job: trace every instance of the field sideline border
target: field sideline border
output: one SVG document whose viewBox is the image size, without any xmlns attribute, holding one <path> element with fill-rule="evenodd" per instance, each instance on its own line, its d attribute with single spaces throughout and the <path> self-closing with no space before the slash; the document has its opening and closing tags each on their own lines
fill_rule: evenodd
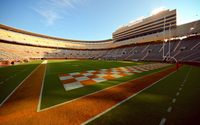
<svg viewBox="0 0 200 125">
<path fill-rule="evenodd" d="M 127 98 L 122 101 L 111 107 L 99 114 L 90 119 L 80 125 L 85 125 L 94 120 L 108 112 L 113 109 L 127 101 L 135 96 L 139 94 L 145 90 L 151 87 L 157 83 L 161 81 L 170 76 L 176 72 L 178 72 L 176 70 L 174 71 L 160 79 L 152 84 L 148 86 L 136 93 Z M 162 71 L 161 69 L 160 73 Z M 158 73 L 157 71 L 156 73 Z M 147 74 L 146 76 L 148 76 Z"/>
<path fill-rule="evenodd" d="M 125 82 L 123 82 L 119 84 L 112 86 L 106 88 L 92 93 L 86 95 L 73 99 L 72 100 L 61 103 L 48 107 L 49 108 L 39 109 L 38 112 L 39 112 L 51 109 L 65 104 L 72 102 L 85 97 L 90 95 L 95 94 L 102 91 L 106 90 L 119 85 L 124 84 L 128 82 L 142 78 L 142 77 L 151 75 L 155 73 L 161 72 L 171 67 L 173 67 L 173 65 L 169 65 L 169 67 L 167 66 L 162 68 L 165 68 L 161 70 L 156 72 L 152 73 L 139 77 L 138 78 L 129 80 Z"/>
<path fill-rule="evenodd" d="M 46 72 L 48 63 L 48 59 L 47 62 L 45 65 L 45 70 L 43 75 L 45 75 L 43 77 L 42 84 L 40 92 L 39 100 L 37 108 L 37 112 L 41 111 L 40 110 L 42 97 L 43 91 L 44 82 L 46 77 Z"/>
<path fill-rule="evenodd" d="M 4 104 L 15 91 L 23 84 L 25 80 L 26 80 L 38 69 L 42 62 L 33 70 L 32 71 L 20 84 L 16 87 L 15 88 L 4 100 L 0 103 L 0 107 Z"/>
</svg>

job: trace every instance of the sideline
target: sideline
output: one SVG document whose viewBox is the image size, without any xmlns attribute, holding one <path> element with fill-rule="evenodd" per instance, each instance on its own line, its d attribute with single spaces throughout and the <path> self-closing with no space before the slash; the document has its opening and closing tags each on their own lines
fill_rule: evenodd
<svg viewBox="0 0 200 125">
<path fill-rule="evenodd" d="M 45 70 L 43 76 L 42 84 L 40 92 L 39 100 L 37 108 L 37 112 L 41 111 L 40 110 L 42 97 L 43 92 L 43 88 L 46 75 L 46 71 L 48 63 L 48 60 L 46 60 L 41 63 L 45 65 Z"/>
<path fill-rule="evenodd" d="M 0 107 L 4 104 L 15 91 L 21 86 L 24 82 L 25 81 L 38 69 L 41 64 L 42 63 L 38 64 L 38 66 L 25 78 L 13 91 L 0 103 Z"/>
</svg>

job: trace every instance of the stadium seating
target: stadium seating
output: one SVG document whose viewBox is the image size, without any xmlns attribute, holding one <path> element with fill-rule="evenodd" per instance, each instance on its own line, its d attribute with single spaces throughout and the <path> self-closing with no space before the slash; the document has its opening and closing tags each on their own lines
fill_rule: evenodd
<svg viewBox="0 0 200 125">
<path fill-rule="evenodd" d="M 172 61 L 175 59 L 182 62 L 200 62 L 200 34 L 188 34 L 187 36 L 177 37 L 172 39 L 168 39 L 168 41 L 163 43 L 162 41 L 150 41 L 145 43 L 129 44 L 132 40 L 126 40 L 122 42 L 113 43 L 113 40 L 108 40 L 96 42 L 88 41 L 82 41 L 84 42 L 79 41 L 55 38 L 49 37 L 51 38 L 34 35 L 18 32 L 13 31 L 0 28 L 0 61 L 16 61 L 34 59 L 45 59 L 43 58 L 54 59 L 93 59 L 116 60 L 120 60 L 143 61 L 161 61 L 165 60 Z M 168 57 L 174 57 L 172 58 Z"/>
<path fill-rule="evenodd" d="M 61 40 L 56 39 L 41 37 L 30 35 L 25 34 L 12 31 L 7 30 L 5 29 L 1 29 L 0 27 L 0 39 L 2 40 L 6 40 L 6 41 L 29 45 L 42 46 L 51 47 L 68 48 L 83 49 L 94 48 L 100 48 L 104 49 L 106 45 L 106 47 L 108 47 L 112 44 L 112 40 L 98 41 L 97 43 L 90 41 L 87 42 L 87 41 L 82 42 L 82 41 L 65 40 L 59 39 Z"/>
<path fill-rule="evenodd" d="M 162 61 L 163 59 L 163 44 L 162 42 L 156 43 L 150 43 L 138 45 L 129 46 L 112 49 L 102 50 L 78 50 L 60 49 L 35 46 L 29 46 L 25 45 L 13 44 L 2 42 L 0 42 L 1 49 L 1 60 L 17 60 L 25 58 L 30 59 L 52 58 L 66 58 L 87 59 L 95 59 L 116 60 L 132 60 L 137 61 L 141 60 L 148 61 Z M 164 44 L 164 55 L 169 57 L 169 53 L 170 52 L 170 55 L 174 57 L 180 61 L 200 61 L 199 55 L 200 51 L 200 41 L 199 36 L 195 36 L 180 40 L 173 40 Z M 169 45 L 170 45 L 170 51 L 169 52 Z"/>
<path fill-rule="evenodd" d="M 179 61 L 185 61 L 183 62 L 192 61 L 200 61 L 200 37 L 198 36 L 194 36 L 181 40 L 182 39 L 169 41 L 163 44 L 163 43 L 162 42 L 156 43 L 149 43 L 141 45 L 136 45 L 132 47 L 128 47 L 112 50 L 109 55 L 105 55 L 103 59 L 112 59 L 129 60 L 140 61 L 138 60 L 147 61 L 162 61 L 163 59 L 163 46 L 164 44 L 164 56 L 168 57 L 168 56 L 176 58 Z"/>
</svg>

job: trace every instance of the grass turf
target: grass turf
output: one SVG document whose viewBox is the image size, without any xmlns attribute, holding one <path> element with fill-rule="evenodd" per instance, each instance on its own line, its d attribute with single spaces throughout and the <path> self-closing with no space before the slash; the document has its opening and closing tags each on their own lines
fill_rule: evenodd
<svg viewBox="0 0 200 125">
<path fill-rule="evenodd" d="M 106 88 L 120 83 L 123 82 L 137 78 L 147 74 L 159 71 L 160 69 L 141 73 L 113 80 L 102 82 L 101 84 L 97 84 L 77 89 L 71 90 L 66 92 L 63 86 L 58 78 L 58 74 L 61 73 L 80 72 L 80 71 L 93 70 L 105 68 L 110 68 L 114 67 L 127 66 L 133 65 L 144 64 L 145 63 L 129 62 L 130 63 L 119 61 L 97 61 L 86 60 L 82 61 L 49 61 L 47 67 L 47 71 L 45 79 L 42 97 L 41 109 L 47 108 L 51 106 L 65 102 L 86 95 Z"/>
<path fill-rule="evenodd" d="M 193 67 L 191 71 L 183 89 L 180 93 L 175 104 L 172 104 L 172 99 L 174 98 L 187 73 L 190 69 L 190 66 L 185 66 L 177 72 L 162 80 L 148 89 L 135 96 L 129 100 L 125 102 L 119 106 L 109 111 L 100 117 L 87 124 L 100 124 L 109 125 L 113 124 L 118 125 L 118 124 L 123 125 L 132 124 L 147 125 L 145 124 L 152 125 L 159 124 L 162 118 L 164 117 L 167 119 L 166 123 L 169 124 L 179 125 L 200 123 L 200 107 L 199 109 L 200 101 L 198 100 L 200 93 L 200 78 L 199 80 L 200 74 L 200 68 Z M 173 108 L 172 112 L 168 113 L 166 109 L 170 106 L 174 107 Z"/>
<path fill-rule="evenodd" d="M 5 67 L 0 68 L 0 83 L 1 81 L 0 88 L 1 95 L 0 98 L 0 103 L 17 87 L 35 68 L 41 63 L 41 62 L 42 61 L 30 61 L 32 62 L 17 65 Z"/>
</svg>

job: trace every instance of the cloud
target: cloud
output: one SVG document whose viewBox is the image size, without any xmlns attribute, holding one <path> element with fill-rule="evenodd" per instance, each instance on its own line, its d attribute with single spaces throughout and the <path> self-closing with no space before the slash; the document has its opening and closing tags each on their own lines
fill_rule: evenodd
<svg viewBox="0 0 200 125">
<path fill-rule="evenodd" d="M 50 0 L 51 4 L 56 5 L 54 6 L 65 7 L 70 7 L 74 8 L 74 4 L 73 6 L 75 0 Z"/>
<path fill-rule="evenodd" d="M 46 24 L 49 26 L 49 25 L 53 25 L 57 20 L 62 19 L 62 18 L 69 8 L 70 9 L 75 9 L 75 7 L 79 2 L 81 0 L 41 0 L 40 3 L 39 1 L 35 7 L 32 7 L 33 10 L 45 19 Z"/>
<path fill-rule="evenodd" d="M 168 10 L 164 7 L 161 7 L 157 8 L 151 11 L 151 15 L 155 15 L 165 10 Z"/>
<path fill-rule="evenodd" d="M 50 9 L 50 10 L 43 9 L 45 10 L 41 9 L 38 9 L 34 8 L 35 12 L 36 12 L 43 17 L 45 17 L 43 18 L 47 21 L 47 25 L 53 25 L 56 20 L 60 18 L 60 17 L 59 13 L 56 12 Z"/>
</svg>

